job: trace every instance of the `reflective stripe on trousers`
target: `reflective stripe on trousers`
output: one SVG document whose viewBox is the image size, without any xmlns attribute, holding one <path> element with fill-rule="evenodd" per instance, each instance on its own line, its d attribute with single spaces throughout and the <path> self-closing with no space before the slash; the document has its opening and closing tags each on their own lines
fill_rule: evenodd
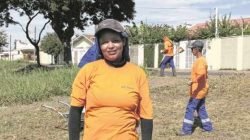
<svg viewBox="0 0 250 140">
<path fill-rule="evenodd" d="M 197 111 L 199 117 L 200 117 L 202 124 L 202 128 L 207 131 L 211 131 L 212 129 L 212 124 L 208 116 L 205 105 L 205 98 L 201 99 L 190 98 L 186 109 L 185 117 L 183 123 L 182 131 L 185 133 L 192 133 L 192 128 L 194 121 L 194 111 Z"/>
</svg>

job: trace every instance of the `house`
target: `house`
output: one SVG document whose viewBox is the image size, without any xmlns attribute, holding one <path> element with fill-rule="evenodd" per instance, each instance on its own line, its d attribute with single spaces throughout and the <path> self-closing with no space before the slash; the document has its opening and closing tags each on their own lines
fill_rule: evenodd
<svg viewBox="0 0 250 140">
<path fill-rule="evenodd" d="M 83 56 L 92 45 L 94 42 L 95 37 L 92 35 L 79 35 L 75 37 L 72 40 L 71 46 L 72 56 L 72 62 L 74 65 L 78 65 L 78 64 Z"/>
<path fill-rule="evenodd" d="M 21 59 L 33 62 L 35 62 L 36 58 L 35 53 L 35 49 L 33 45 L 29 43 L 22 42 L 21 40 L 16 40 L 15 42 L 14 49 L 11 50 L 11 52 L 7 51 L 1 53 L 0 55 L 0 59 L 13 60 L 17 60 Z M 92 35 L 75 35 L 77 36 L 73 37 L 71 44 L 72 62 L 73 64 L 77 65 L 80 61 L 82 57 L 86 52 L 92 45 L 94 41 L 95 37 Z M 40 50 L 40 63 L 43 64 L 53 64 L 54 62 L 54 57 Z M 11 54 L 11 58 L 10 56 Z"/>
<path fill-rule="evenodd" d="M 5 60 L 24 60 L 32 62 L 35 62 L 36 60 L 35 49 L 33 45 L 29 43 L 23 42 L 20 40 L 15 40 L 14 44 L 14 48 L 13 48 L 10 50 L 5 50 L 5 51 L 0 53 L 0 59 Z M 52 64 L 54 63 L 53 56 L 46 53 L 42 51 L 40 51 L 40 63 L 43 64 Z"/>
<path fill-rule="evenodd" d="M 22 59 L 30 61 L 35 61 L 35 49 L 33 45 L 29 43 L 22 42 L 21 40 L 15 40 L 15 46 L 14 50 L 18 52 L 16 56 L 15 54 L 15 58 L 12 60 Z"/>
<path fill-rule="evenodd" d="M 8 60 L 17 60 L 22 59 L 30 61 L 34 61 L 35 57 L 34 56 L 34 51 L 35 53 L 34 47 L 30 44 L 25 43 L 19 40 L 15 40 L 14 48 L 13 48 L 10 50 L 6 50 L 0 54 L 1 59 Z"/>
</svg>

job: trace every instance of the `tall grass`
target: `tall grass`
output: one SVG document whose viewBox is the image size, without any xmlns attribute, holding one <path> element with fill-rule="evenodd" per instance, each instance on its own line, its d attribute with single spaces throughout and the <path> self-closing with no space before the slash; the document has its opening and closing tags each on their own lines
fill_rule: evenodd
<svg viewBox="0 0 250 140">
<path fill-rule="evenodd" d="M 47 71 L 41 69 L 33 70 L 28 73 L 18 73 L 14 71 L 22 66 L 24 66 L 28 63 L 18 62 L 14 62 L 0 61 L 0 78 L 1 76 L 0 83 L 1 83 L 0 88 L 0 106 L 6 106 L 16 104 L 26 104 L 50 98 L 50 97 L 58 95 L 69 95 L 71 89 L 71 85 L 78 70 L 79 69 L 75 67 L 71 68 L 65 67 Z"/>
</svg>

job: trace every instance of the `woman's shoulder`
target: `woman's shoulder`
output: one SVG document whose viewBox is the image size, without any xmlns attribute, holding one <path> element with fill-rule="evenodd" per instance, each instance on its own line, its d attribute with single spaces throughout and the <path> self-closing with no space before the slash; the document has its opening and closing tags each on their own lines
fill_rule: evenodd
<svg viewBox="0 0 250 140">
<path fill-rule="evenodd" d="M 144 72 L 144 69 L 140 66 L 134 63 L 130 62 L 127 63 L 128 66 L 136 71 L 140 72 Z"/>
<path fill-rule="evenodd" d="M 136 68 L 137 69 L 141 67 L 136 64 L 131 62 L 127 62 L 127 65 L 130 67 Z"/>
<path fill-rule="evenodd" d="M 81 68 L 83 69 L 91 69 L 96 67 L 102 65 L 103 61 L 103 60 L 100 59 L 100 60 L 93 61 L 86 64 Z"/>
</svg>

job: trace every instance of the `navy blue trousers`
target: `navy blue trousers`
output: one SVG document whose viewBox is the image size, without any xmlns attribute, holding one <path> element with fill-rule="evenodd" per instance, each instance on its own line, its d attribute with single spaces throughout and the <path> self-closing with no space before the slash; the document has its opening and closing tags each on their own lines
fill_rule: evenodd
<svg viewBox="0 0 250 140">
<path fill-rule="evenodd" d="M 182 131 L 185 133 L 190 134 L 192 133 L 192 127 L 194 123 L 194 112 L 197 111 L 199 117 L 200 117 L 202 125 L 202 129 L 205 131 L 211 131 L 213 130 L 211 121 L 210 120 L 207 113 L 205 105 L 205 98 L 201 99 L 196 99 L 191 97 L 189 100 L 188 104 L 187 104 L 185 116 L 183 123 Z"/>
<path fill-rule="evenodd" d="M 167 65 L 167 63 L 169 63 L 171 68 L 174 69 L 175 69 L 174 61 L 173 60 L 173 56 L 164 56 L 164 58 L 161 63 L 160 65 L 161 69 L 165 69 Z"/>
</svg>

